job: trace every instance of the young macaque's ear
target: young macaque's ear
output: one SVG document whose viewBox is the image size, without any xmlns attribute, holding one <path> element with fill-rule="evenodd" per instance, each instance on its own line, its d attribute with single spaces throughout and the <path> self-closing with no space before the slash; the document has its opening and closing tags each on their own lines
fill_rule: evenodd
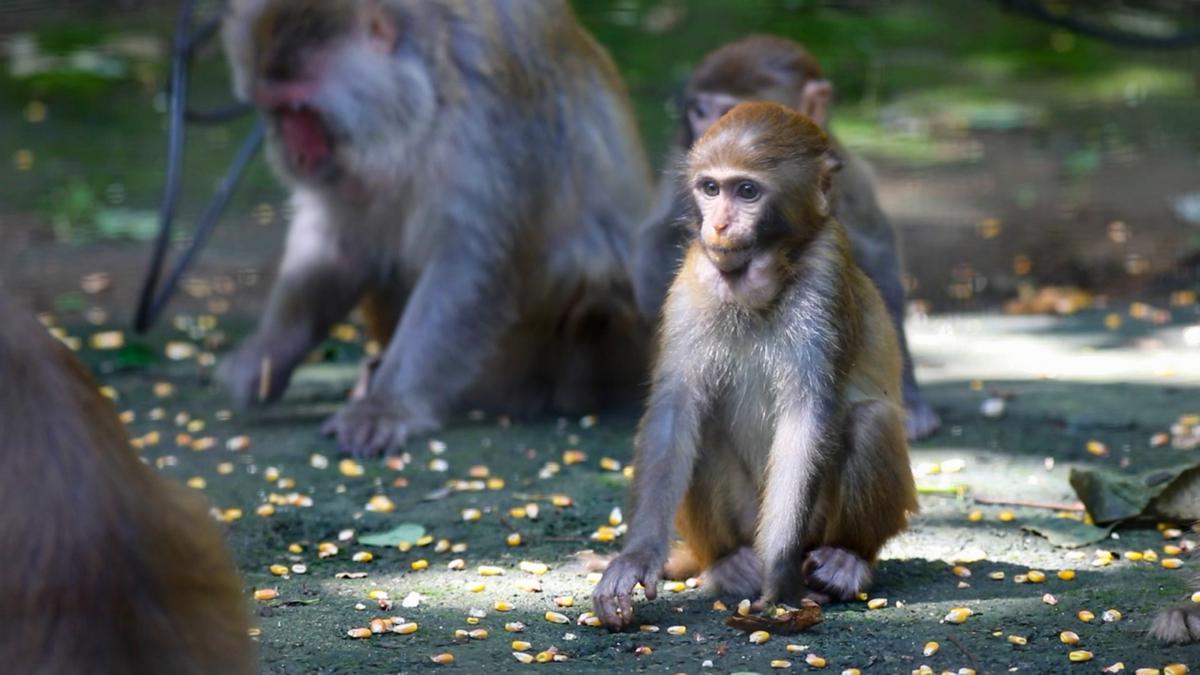
<svg viewBox="0 0 1200 675">
<path fill-rule="evenodd" d="M 365 17 L 370 44 L 377 50 L 383 53 L 391 53 L 395 48 L 398 37 L 398 30 L 395 19 L 382 5 L 382 3 L 377 0 L 368 4 Z"/>
<path fill-rule="evenodd" d="M 822 79 L 808 81 L 801 92 L 799 110 L 803 114 L 815 122 L 822 130 L 827 130 L 828 117 L 833 91 L 832 85 L 828 80 Z"/>
<path fill-rule="evenodd" d="M 842 161 L 832 150 L 822 155 L 818 161 L 818 209 L 824 217 L 831 214 L 834 186 L 834 176 L 842 167 Z"/>
</svg>

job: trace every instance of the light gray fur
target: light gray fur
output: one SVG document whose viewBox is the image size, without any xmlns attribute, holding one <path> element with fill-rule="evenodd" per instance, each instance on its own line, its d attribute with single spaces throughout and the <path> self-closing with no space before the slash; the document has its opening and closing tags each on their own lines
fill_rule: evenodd
<svg viewBox="0 0 1200 675">
<path fill-rule="evenodd" d="M 368 290 L 383 290 L 408 302 L 364 400 L 349 404 L 333 423 L 340 432 L 359 424 L 392 426 L 361 432 L 374 453 L 436 424 L 503 355 L 501 347 L 538 300 L 539 306 L 568 306 L 574 297 L 611 295 L 627 264 L 633 227 L 649 205 L 649 181 L 640 142 L 630 123 L 624 93 L 605 71 L 607 56 L 586 33 L 566 34 L 576 47 L 565 49 L 527 39 L 577 24 L 565 2 L 383 0 L 383 6 L 395 17 L 401 38 L 386 72 L 370 67 L 379 60 L 361 45 L 331 52 L 340 74 L 311 101 L 339 141 L 334 153 L 342 180 L 323 182 L 290 176 L 272 142 L 272 157 L 278 173 L 293 189 L 297 209 L 281 271 L 258 332 L 227 365 L 236 399 L 250 403 L 259 388 L 256 375 L 263 357 L 275 358 L 271 396 L 278 396 L 295 365 Z M 238 94 L 245 97 L 250 89 L 253 46 L 245 27 L 268 0 L 235 1 L 225 37 Z M 311 315 L 303 294 L 325 294 L 329 301 Z M 425 30 L 405 30 L 414 17 Z M 432 75 L 433 64 L 455 64 Z"/>
</svg>

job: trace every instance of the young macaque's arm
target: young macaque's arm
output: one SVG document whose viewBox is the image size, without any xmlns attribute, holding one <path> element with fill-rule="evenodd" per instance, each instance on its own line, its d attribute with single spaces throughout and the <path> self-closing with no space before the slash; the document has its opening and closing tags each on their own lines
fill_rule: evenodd
<svg viewBox="0 0 1200 675">
<path fill-rule="evenodd" d="M 221 365 L 221 376 L 230 386 L 235 403 L 241 407 L 274 400 L 282 394 L 294 369 L 315 346 L 323 340 L 334 323 L 345 317 L 364 293 L 368 277 L 367 262 L 340 248 L 333 228 L 318 204 L 298 199 L 296 216 L 290 228 L 285 252 L 279 274 L 256 333 Z"/>
<path fill-rule="evenodd" d="M 445 223 L 430 223 L 427 227 L 447 227 L 463 235 L 450 237 L 425 265 L 410 296 L 397 329 L 374 375 L 366 397 L 349 403 L 325 425 L 325 432 L 338 438 L 340 448 L 357 456 L 375 456 L 403 444 L 409 435 L 435 429 L 454 402 L 458 400 L 479 377 L 487 359 L 493 355 L 501 336 L 509 329 L 517 314 L 518 271 L 507 251 L 504 232 L 515 232 L 517 226 L 504 222 L 489 233 Z M 479 208 L 478 213 L 505 213 L 502 207 Z"/>
<path fill-rule="evenodd" d="M 622 630 L 633 622 L 632 595 L 635 585 L 641 583 L 648 600 L 656 598 L 657 586 L 666 559 L 673 520 L 691 478 L 697 450 L 699 427 L 699 392 L 695 390 L 698 385 L 687 381 L 682 373 L 665 373 L 661 369 L 637 439 L 637 459 L 635 467 L 635 501 L 627 542 L 621 554 L 610 563 L 593 594 L 594 611 L 610 630 Z"/>
</svg>

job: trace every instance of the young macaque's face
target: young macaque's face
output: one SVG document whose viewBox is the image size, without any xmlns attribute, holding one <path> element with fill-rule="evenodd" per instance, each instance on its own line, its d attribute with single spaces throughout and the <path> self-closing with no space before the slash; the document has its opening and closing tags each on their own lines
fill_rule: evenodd
<svg viewBox="0 0 1200 675">
<path fill-rule="evenodd" d="M 304 182 L 333 182 L 345 176 L 387 172 L 387 160 L 395 161 L 397 151 L 419 134 L 432 118 L 434 98 L 428 72 L 411 59 L 399 57 L 398 20 L 376 3 L 363 0 L 271 0 L 245 3 L 229 20 L 243 22 L 238 43 L 227 43 L 241 92 L 272 122 L 272 152 L 277 165 L 288 177 Z"/>
<path fill-rule="evenodd" d="M 758 225 L 763 219 L 765 206 L 772 197 L 761 176 L 732 167 L 710 167 L 695 176 L 692 189 L 700 216 L 699 242 L 708 260 L 724 275 L 736 275 L 744 271 L 758 252 Z"/>
</svg>

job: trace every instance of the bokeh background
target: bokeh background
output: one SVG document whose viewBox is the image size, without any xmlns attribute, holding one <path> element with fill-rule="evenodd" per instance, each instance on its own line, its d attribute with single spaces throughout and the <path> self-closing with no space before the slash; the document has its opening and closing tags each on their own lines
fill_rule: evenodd
<svg viewBox="0 0 1200 675">
<path fill-rule="evenodd" d="M 679 90 L 697 59 L 716 46 L 752 31 L 774 32 L 799 39 L 819 58 L 837 87 L 834 128 L 845 143 L 875 162 L 883 204 L 901 232 L 911 295 L 921 311 L 1069 309 L 1138 295 L 1169 306 L 1171 293 L 1194 286 L 1200 255 L 1200 49 L 1140 49 L 1098 40 L 1007 10 L 1001 0 L 841 0 L 576 0 L 577 11 L 618 63 L 633 96 L 650 156 L 660 163 L 671 140 Z M 118 299 L 132 299 L 161 194 L 165 149 L 165 94 L 175 3 L 7 0 L 0 8 L 4 68 L 0 72 L 0 224 L 6 239 L 0 255 L 0 277 L 51 307 L 74 310 L 88 303 L 74 294 L 82 264 L 109 262 Z M 287 217 L 281 189 L 260 161 L 250 170 L 199 270 L 270 270 Z M 1152 40 L 1195 33 L 1200 23 L 1196 2 L 1048 1 L 1033 4 Z M 199 211 L 249 122 L 190 130 L 181 227 Z M 212 44 L 193 71 L 193 101 L 216 104 L 226 101 L 227 80 L 218 49 Z"/>
</svg>

